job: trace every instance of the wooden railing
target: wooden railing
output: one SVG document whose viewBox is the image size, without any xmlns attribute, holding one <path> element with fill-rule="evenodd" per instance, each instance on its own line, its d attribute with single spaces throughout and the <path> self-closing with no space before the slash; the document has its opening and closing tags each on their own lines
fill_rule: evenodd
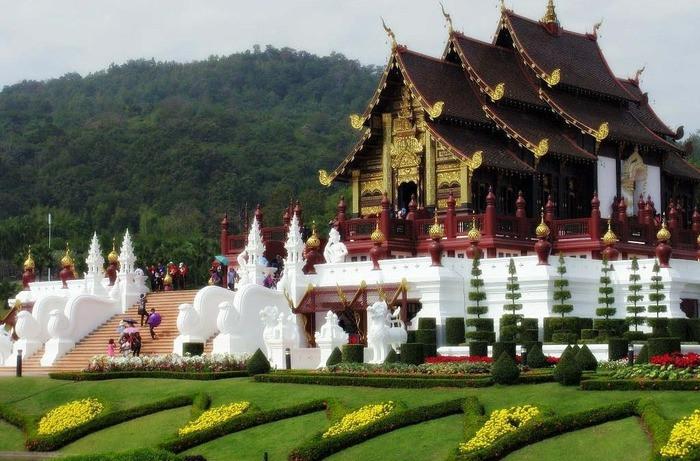
<svg viewBox="0 0 700 461">
<path fill-rule="evenodd" d="M 348 240 L 368 240 L 376 227 L 376 219 L 352 219 L 344 223 L 345 229 L 345 235 Z"/>
<path fill-rule="evenodd" d="M 556 239 L 581 238 L 590 237 L 588 226 L 590 218 L 576 218 L 578 219 L 555 220 L 553 234 Z"/>
</svg>

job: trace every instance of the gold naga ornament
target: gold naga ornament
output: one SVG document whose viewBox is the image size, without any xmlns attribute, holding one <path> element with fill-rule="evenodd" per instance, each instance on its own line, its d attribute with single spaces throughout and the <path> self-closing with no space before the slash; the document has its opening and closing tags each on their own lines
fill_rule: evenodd
<svg viewBox="0 0 700 461">
<path fill-rule="evenodd" d="M 542 72 L 541 77 L 550 88 L 557 85 L 561 80 L 561 68 L 556 68 L 549 74 Z"/>
<path fill-rule="evenodd" d="M 495 102 L 499 100 L 504 96 L 505 92 L 505 83 L 500 82 L 492 89 L 488 87 L 486 91 L 492 102 Z"/>
<path fill-rule="evenodd" d="M 608 122 L 604 122 L 599 126 L 598 130 L 593 130 L 592 135 L 596 140 L 598 143 L 605 139 L 609 134 L 609 126 Z"/>
<path fill-rule="evenodd" d="M 363 128 L 366 119 L 363 115 L 355 114 L 351 114 L 349 117 L 350 123 L 353 129 L 360 130 Z"/>
<path fill-rule="evenodd" d="M 542 138 L 537 145 L 528 142 L 526 145 L 527 149 L 531 151 L 535 156 L 538 159 L 542 157 L 548 153 L 549 147 L 549 138 Z"/>
</svg>

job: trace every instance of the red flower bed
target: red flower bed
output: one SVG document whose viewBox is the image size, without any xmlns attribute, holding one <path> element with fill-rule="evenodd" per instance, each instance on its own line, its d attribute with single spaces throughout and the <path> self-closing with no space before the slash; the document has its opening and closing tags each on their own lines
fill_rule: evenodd
<svg viewBox="0 0 700 461">
<path fill-rule="evenodd" d="M 458 363 L 460 362 L 477 363 L 481 362 L 486 363 L 490 363 L 493 361 L 490 357 L 484 356 L 434 356 L 425 358 L 425 363 Z"/>
<path fill-rule="evenodd" d="M 650 363 L 663 366 L 668 365 L 672 365 L 677 368 L 695 367 L 700 366 L 700 355 L 695 353 L 682 354 L 680 353 L 673 353 L 669 354 L 666 354 L 650 357 Z"/>
<path fill-rule="evenodd" d="M 550 356 L 546 356 L 546 360 L 548 364 L 553 365 L 559 364 L 558 363 L 560 359 L 559 357 Z"/>
</svg>

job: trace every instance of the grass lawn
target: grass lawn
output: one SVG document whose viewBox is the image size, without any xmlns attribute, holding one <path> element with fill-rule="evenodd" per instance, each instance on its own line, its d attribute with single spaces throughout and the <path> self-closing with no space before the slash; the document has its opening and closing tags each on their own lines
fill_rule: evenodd
<svg viewBox="0 0 700 461">
<path fill-rule="evenodd" d="M 371 461 L 404 461 L 408 460 L 439 461 L 445 460 L 448 454 L 454 450 L 463 437 L 463 415 L 453 415 L 442 418 L 403 428 L 375 438 L 356 446 L 346 449 L 326 459 L 330 461 L 352 461 L 356 460 Z M 425 436 L 428 434 L 439 434 L 439 436 Z"/>
<path fill-rule="evenodd" d="M 559 414 L 563 414 L 639 397 L 653 397 L 667 417 L 680 418 L 700 407 L 700 392 L 586 392 L 554 383 L 473 389 L 444 388 L 430 389 L 390 389 L 266 383 L 257 383 L 248 378 L 207 381 L 148 379 L 129 379 L 94 382 L 65 382 L 36 377 L 0 378 L 0 400 L 14 409 L 37 419 L 54 406 L 79 398 L 95 397 L 104 402 L 109 410 L 127 408 L 168 397 L 206 392 L 213 398 L 212 406 L 245 399 L 261 409 L 280 408 L 321 398 L 335 398 L 351 410 L 365 404 L 391 400 L 404 402 L 408 407 L 421 406 L 470 395 L 477 396 L 488 412 L 496 409 L 523 404 L 546 406 Z M 191 453 L 202 453 L 209 459 L 261 459 L 261 453 L 267 449 L 273 459 L 284 459 L 291 448 L 301 443 L 305 438 L 329 426 L 324 411 L 273 423 L 226 436 L 191 449 Z M 339 453 L 332 459 L 441 459 L 460 442 L 462 427 L 461 416 L 451 416 L 395 431 Z M 66 446 L 63 451 L 73 453 L 89 453 L 130 449 L 134 447 L 153 446 L 173 435 L 176 430 L 189 419 L 190 407 L 161 412 L 105 429 Z M 570 437 L 575 441 L 571 446 L 589 447 L 606 443 L 629 446 L 638 445 L 643 432 L 630 420 L 601 426 L 611 431 L 624 427 L 617 435 L 603 437 L 600 428 L 583 430 L 538 444 L 538 446 L 555 446 L 561 438 Z M 23 441 L 21 432 L 0 423 L 0 450 L 21 449 Z M 610 450 L 601 449 L 595 461 L 620 458 L 609 457 Z M 633 453 L 632 448 L 624 449 L 625 454 Z M 523 449 L 517 456 L 528 455 Z"/>
<path fill-rule="evenodd" d="M 12 426 L 1 420 L 0 421 L 0 451 L 20 451 L 24 450 L 24 435 L 22 431 Z"/>
<path fill-rule="evenodd" d="M 651 443 L 641 426 L 638 418 L 633 417 L 607 423 L 562 435 L 525 447 L 506 457 L 503 461 L 532 461 L 561 459 L 562 453 L 566 453 L 566 459 L 581 461 L 598 461 L 602 460 L 635 461 L 648 459 L 651 453 Z"/>
</svg>

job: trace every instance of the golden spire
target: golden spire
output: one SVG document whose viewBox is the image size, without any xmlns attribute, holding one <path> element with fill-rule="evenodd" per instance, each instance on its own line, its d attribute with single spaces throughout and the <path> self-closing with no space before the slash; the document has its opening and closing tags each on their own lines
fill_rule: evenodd
<svg viewBox="0 0 700 461">
<path fill-rule="evenodd" d="M 440 6 L 442 11 L 442 13 L 446 21 L 448 28 L 449 35 L 453 33 L 453 26 L 452 22 L 451 15 L 446 12 L 442 3 L 443 2 L 440 2 Z"/>
<path fill-rule="evenodd" d="M 379 223 L 379 219 L 377 219 L 376 224 L 375 230 L 372 232 L 371 236 L 371 240 L 374 242 L 378 243 L 382 243 L 385 241 L 385 237 L 383 233 L 380 229 Z"/>
<path fill-rule="evenodd" d="M 391 41 L 391 45 L 393 51 L 397 48 L 397 43 L 395 35 L 391 29 L 387 26 L 383 18 L 379 17 L 381 18 L 382 25 L 384 29 Z"/>
<path fill-rule="evenodd" d="M 442 227 L 438 222 L 438 218 L 437 213 L 435 213 L 434 218 L 434 223 L 430 226 L 429 231 L 429 235 L 431 239 L 442 239 L 444 236 L 444 232 Z"/>
<path fill-rule="evenodd" d="M 478 241 L 481 239 L 481 235 L 480 231 L 476 226 L 476 219 L 474 215 L 472 218 L 472 222 L 470 230 L 468 232 L 467 236 L 470 241 Z"/>
<path fill-rule="evenodd" d="M 31 244 L 30 246 L 29 244 L 27 257 L 23 264 L 23 269 L 26 270 L 30 270 L 28 269 L 34 270 L 35 268 L 35 262 L 32 256 L 31 251 Z"/>
<path fill-rule="evenodd" d="M 553 0 L 548 0 L 546 12 L 541 21 L 546 24 L 558 23 L 558 19 L 556 14 Z"/>
<path fill-rule="evenodd" d="M 665 215 L 664 213 L 662 220 L 662 227 L 657 233 L 656 237 L 659 242 L 663 242 L 667 241 L 671 239 L 671 234 L 667 227 Z"/>
<path fill-rule="evenodd" d="M 115 238 L 113 238 L 113 243 L 111 252 L 108 255 L 108 262 L 110 263 L 114 263 L 118 262 L 119 255 L 117 253 L 115 247 Z"/>
<path fill-rule="evenodd" d="M 536 227 L 535 233 L 538 238 L 543 238 L 543 239 L 548 237 L 550 233 L 550 229 L 544 221 L 544 213 L 545 212 L 541 211 L 541 220 L 540 224 Z"/>
<path fill-rule="evenodd" d="M 611 219 L 608 219 L 608 228 L 602 239 L 604 244 L 607 246 L 614 245 L 617 241 L 618 243 L 618 239 L 616 235 L 613 231 L 611 227 Z"/>
<path fill-rule="evenodd" d="M 318 238 L 316 226 L 315 221 L 312 221 L 312 234 L 307 240 L 306 244 L 308 248 L 310 248 L 314 249 L 319 248 L 321 243 L 319 238 Z"/>
<path fill-rule="evenodd" d="M 66 248 L 65 253 L 61 260 L 61 265 L 64 267 L 70 267 L 74 264 L 73 260 L 70 255 L 71 250 L 70 250 L 68 241 L 67 243 L 66 241 Z"/>
</svg>

